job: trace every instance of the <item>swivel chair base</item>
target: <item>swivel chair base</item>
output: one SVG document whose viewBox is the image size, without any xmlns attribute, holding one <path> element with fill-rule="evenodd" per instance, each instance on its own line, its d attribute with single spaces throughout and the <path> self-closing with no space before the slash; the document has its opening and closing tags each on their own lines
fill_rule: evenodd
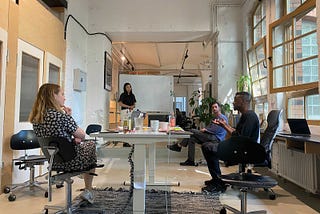
<svg viewBox="0 0 320 214">
<path fill-rule="evenodd" d="M 224 207 L 220 212 L 221 214 L 226 213 L 226 208 L 234 213 L 244 214 L 251 213 L 249 214 L 258 213 L 268 213 L 264 210 L 261 210 L 257 211 L 247 212 L 247 194 L 248 190 L 253 189 L 259 188 L 263 188 L 266 190 L 270 190 L 272 186 L 273 187 L 277 185 L 277 181 L 268 176 L 264 176 L 252 174 L 244 173 L 230 173 L 232 174 L 225 175 L 221 175 L 221 179 L 226 183 L 240 188 L 241 200 L 241 209 L 240 211 L 234 208 L 227 205 L 223 205 Z"/>
<path fill-rule="evenodd" d="M 24 166 L 30 168 L 30 180 L 27 181 L 23 183 L 17 184 L 13 184 L 9 185 L 4 188 L 4 192 L 5 194 L 10 193 L 9 197 L 8 195 L 8 200 L 11 201 L 15 201 L 16 199 L 16 197 L 15 192 L 16 192 L 21 189 L 26 188 L 30 188 L 28 189 L 33 190 L 36 188 L 40 190 L 44 191 L 44 197 L 48 198 L 48 191 L 47 189 L 42 187 L 41 185 L 43 184 L 47 184 L 47 182 L 46 181 L 40 182 L 36 180 L 35 179 L 35 170 L 34 163 L 23 163 L 27 166 Z M 40 165 L 39 163 L 38 165 Z"/>
<path fill-rule="evenodd" d="M 72 187 L 73 179 L 70 178 L 77 175 L 84 173 L 82 172 L 76 172 L 72 173 L 59 173 L 55 175 L 52 176 L 50 182 L 54 183 L 63 181 L 66 182 L 65 188 L 66 201 L 65 206 L 61 206 L 45 205 L 42 213 L 44 214 L 48 214 L 49 210 L 53 210 L 57 211 L 54 213 L 63 213 L 72 214 L 75 210 L 79 211 L 85 209 L 86 213 L 91 213 L 89 212 L 105 214 L 105 210 L 103 210 L 96 208 L 92 208 L 84 207 L 82 206 L 89 202 L 87 202 L 82 200 L 80 201 L 76 201 L 76 203 L 72 203 Z M 49 201 L 51 201 L 51 194 L 50 192 L 49 195 Z M 50 190 L 49 188 L 49 193 L 51 190 L 51 188 Z M 49 187 L 50 188 L 50 184 Z"/>
<path fill-rule="evenodd" d="M 226 213 L 226 209 L 227 209 L 234 213 L 239 214 L 265 214 L 267 213 L 266 210 L 262 210 L 247 212 L 247 188 L 242 188 L 241 190 L 240 188 L 241 196 L 241 209 L 240 211 L 228 205 L 225 205 L 224 203 L 222 210 L 219 212 L 222 214 L 222 213 Z"/>
</svg>

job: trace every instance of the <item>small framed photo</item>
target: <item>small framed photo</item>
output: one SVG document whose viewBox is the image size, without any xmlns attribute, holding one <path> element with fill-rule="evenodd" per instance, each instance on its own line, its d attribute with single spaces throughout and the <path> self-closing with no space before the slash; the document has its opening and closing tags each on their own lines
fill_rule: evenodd
<svg viewBox="0 0 320 214">
<path fill-rule="evenodd" d="M 104 57 L 104 89 L 108 91 L 111 91 L 112 87 L 112 58 L 110 54 L 106 51 L 105 50 Z"/>
</svg>

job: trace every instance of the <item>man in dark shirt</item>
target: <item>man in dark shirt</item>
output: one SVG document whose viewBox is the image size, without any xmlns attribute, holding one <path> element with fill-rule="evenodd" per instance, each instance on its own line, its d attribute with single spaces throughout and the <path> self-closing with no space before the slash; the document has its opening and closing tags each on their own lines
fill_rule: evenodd
<svg viewBox="0 0 320 214">
<path fill-rule="evenodd" d="M 200 130 L 194 129 L 190 130 L 190 132 L 194 133 L 188 138 L 184 139 L 179 143 L 167 146 L 169 149 L 174 151 L 179 152 L 181 151 L 181 147 L 187 147 L 188 145 L 188 158 L 185 162 L 181 162 L 180 165 L 185 166 L 195 166 L 197 165 L 194 160 L 195 158 L 195 143 L 202 144 L 206 142 L 213 142 L 211 143 L 223 141 L 226 135 L 226 130 L 220 126 L 217 125 L 211 122 L 208 126 Z M 221 113 L 221 106 L 218 102 L 214 102 L 212 105 L 212 110 L 214 117 L 212 120 L 218 119 L 222 119 L 226 121 L 227 121 L 227 117 Z"/>
<path fill-rule="evenodd" d="M 241 114 L 240 119 L 235 129 L 232 127 L 223 119 L 215 120 L 214 123 L 224 128 L 230 135 L 235 136 L 245 136 L 250 138 L 256 142 L 258 142 L 260 133 L 259 120 L 257 116 L 254 111 L 250 110 L 251 95 L 247 92 L 237 92 L 234 99 L 234 110 L 238 110 Z M 219 177 L 221 174 L 219 163 L 219 159 L 217 153 L 218 144 L 213 144 L 209 142 L 202 145 L 202 151 L 205 158 L 207 162 L 208 168 L 212 178 L 212 179 L 204 182 L 206 186 L 202 188 L 203 191 L 214 192 L 223 192 L 226 188 L 224 183 Z M 224 143 L 223 141 L 219 143 Z"/>
</svg>

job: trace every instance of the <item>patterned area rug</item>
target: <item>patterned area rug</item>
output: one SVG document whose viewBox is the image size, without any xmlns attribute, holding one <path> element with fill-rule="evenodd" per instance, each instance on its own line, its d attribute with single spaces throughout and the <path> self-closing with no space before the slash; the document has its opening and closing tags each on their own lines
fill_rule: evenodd
<svg viewBox="0 0 320 214">
<path fill-rule="evenodd" d="M 154 190 L 146 190 L 146 213 L 153 214 L 179 213 L 206 214 L 219 213 L 222 207 L 222 206 L 219 200 L 219 194 L 211 194 L 188 192 L 181 193 L 179 192 L 173 192 Z M 79 214 L 88 213 L 96 213 L 91 211 L 89 210 L 93 208 L 98 208 L 104 211 L 99 213 L 112 214 L 128 214 L 132 213 L 132 199 L 131 195 L 129 191 L 121 188 L 117 190 L 110 188 L 95 190 L 95 203 L 91 205 L 86 204 L 84 208 L 83 206 L 81 211 L 74 212 Z"/>
</svg>

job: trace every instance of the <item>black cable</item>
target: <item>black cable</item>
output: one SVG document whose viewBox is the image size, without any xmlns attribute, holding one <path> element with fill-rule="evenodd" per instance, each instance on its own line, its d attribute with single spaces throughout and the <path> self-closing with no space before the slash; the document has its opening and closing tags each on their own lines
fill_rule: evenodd
<svg viewBox="0 0 320 214">
<path fill-rule="evenodd" d="M 128 161 L 130 165 L 130 182 L 129 195 L 125 204 L 116 214 L 123 214 L 126 208 L 130 202 L 133 195 L 134 183 L 134 163 L 132 159 L 132 156 L 134 152 L 134 144 L 133 144 L 130 152 L 128 156 Z"/>
<path fill-rule="evenodd" d="M 105 33 L 100 32 L 90 33 L 85 29 L 85 28 L 73 15 L 69 14 L 66 21 L 64 29 L 64 39 L 66 39 L 66 35 L 68 22 L 70 17 L 74 19 L 75 22 L 79 24 L 82 29 L 89 35 L 102 35 L 106 37 L 110 42 L 111 44 L 112 42 L 112 41 L 109 36 Z"/>
<path fill-rule="evenodd" d="M 187 49 L 184 56 L 180 71 L 177 82 L 178 85 L 179 83 L 179 81 L 181 77 L 181 73 L 183 69 L 184 71 L 184 66 L 185 62 L 188 57 L 188 49 Z"/>
</svg>

